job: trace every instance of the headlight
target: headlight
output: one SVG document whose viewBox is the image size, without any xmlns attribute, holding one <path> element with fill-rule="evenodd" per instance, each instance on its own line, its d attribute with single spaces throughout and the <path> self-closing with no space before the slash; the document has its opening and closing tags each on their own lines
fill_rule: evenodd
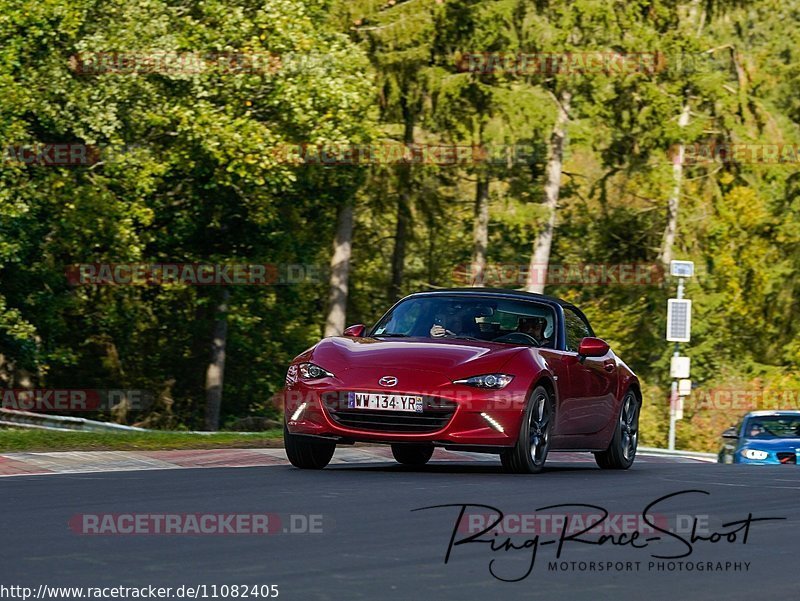
<svg viewBox="0 0 800 601">
<path fill-rule="evenodd" d="M 754 449 L 744 449 L 741 453 L 743 457 L 747 459 L 754 460 L 762 460 L 768 457 L 769 453 L 765 451 Z"/>
<path fill-rule="evenodd" d="M 514 376 L 506 374 L 494 373 L 496 374 L 490 374 L 480 375 L 454 381 L 453 384 L 463 384 L 480 388 L 496 390 L 504 388 L 513 380 Z"/>
<path fill-rule="evenodd" d="M 301 379 L 306 380 L 313 380 L 328 377 L 332 377 L 335 375 L 319 366 L 309 362 L 305 362 L 298 365 L 299 374 Z"/>
</svg>

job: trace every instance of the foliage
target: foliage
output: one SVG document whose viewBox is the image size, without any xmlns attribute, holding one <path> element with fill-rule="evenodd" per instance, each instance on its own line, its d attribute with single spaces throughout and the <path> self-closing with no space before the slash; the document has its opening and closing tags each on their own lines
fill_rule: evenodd
<svg viewBox="0 0 800 601">
<path fill-rule="evenodd" d="M 209 449 L 220 448 L 257 448 L 279 446 L 282 434 L 282 428 L 258 433 L 242 433 L 222 432 L 218 433 L 154 432 L 113 433 L 27 430 L 0 429 L 0 447 L 5 451 L 45 452 L 56 450 L 92 451 L 105 450 L 117 450 Z"/>
</svg>

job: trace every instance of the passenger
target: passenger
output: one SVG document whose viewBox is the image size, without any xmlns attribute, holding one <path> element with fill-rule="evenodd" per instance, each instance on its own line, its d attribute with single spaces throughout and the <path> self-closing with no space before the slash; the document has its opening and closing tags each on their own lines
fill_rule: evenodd
<svg viewBox="0 0 800 601">
<path fill-rule="evenodd" d="M 547 323 L 545 317 L 523 317 L 519 319 L 518 331 L 532 337 L 540 347 L 549 344 L 550 340 L 546 337 L 544 333 Z"/>
</svg>

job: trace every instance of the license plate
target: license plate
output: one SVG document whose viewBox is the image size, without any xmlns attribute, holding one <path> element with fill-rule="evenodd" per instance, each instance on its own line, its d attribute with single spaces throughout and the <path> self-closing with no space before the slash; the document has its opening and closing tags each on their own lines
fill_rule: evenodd
<svg viewBox="0 0 800 601">
<path fill-rule="evenodd" d="M 423 397 L 410 395 L 389 395 L 369 393 L 362 393 L 348 392 L 348 408 L 353 409 L 364 409 L 394 411 L 413 412 L 419 413 L 423 412 Z"/>
</svg>

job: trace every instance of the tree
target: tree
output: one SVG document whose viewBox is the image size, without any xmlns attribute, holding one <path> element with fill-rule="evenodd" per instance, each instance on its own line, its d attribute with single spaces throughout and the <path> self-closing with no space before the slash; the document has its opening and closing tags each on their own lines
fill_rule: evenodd
<svg viewBox="0 0 800 601">
<path fill-rule="evenodd" d="M 667 223 L 664 233 L 661 248 L 659 254 L 659 259 L 665 268 L 669 268 L 672 258 L 673 248 L 677 231 L 679 206 L 684 163 L 686 159 L 685 146 L 681 141 L 677 147 L 673 160 L 673 187 L 667 203 Z M 689 124 L 690 110 L 688 100 L 684 105 L 678 120 L 679 127 L 684 128 Z"/>
<path fill-rule="evenodd" d="M 347 203 L 340 208 L 337 223 L 336 234 L 333 245 L 333 250 L 331 258 L 331 266 L 329 306 L 324 333 L 325 337 L 340 335 L 346 326 L 346 311 L 348 292 L 348 285 L 352 252 L 353 216 L 354 209 L 351 203 Z"/>
<path fill-rule="evenodd" d="M 215 431 L 219 429 L 220 410 L 223 396 L 223 388 L 228 325 L 227 320 L 229 293 L 228 289 L 223 289 L 221 299 L 216 308 L 215 322 L 211 347 L 211 355 L 206 372 L 205 388 L 206 392 L 205 424 L 206 430 Z"/>
<path fill-rule="evenodd" d="M 549 145 L 549 153 L 546 168 L 546 179 L 544 187 L 544 203 L 547 215 L 545 223 L 534 241 L 526 286 L 526 291 L 543 294 L 546 280 L 544 276 L 548 271 L 550 256 L 555 225 L 562 174 L 564 151 L 566 145 L 567 127 L 572 97 L 572 93 L 567 90 L 562 90 L 558 101 L 557 115 L 553 128 Z"/>
<path fill-rule="evenodd" d="M 432 17 L 439 3 L 432 0 L 379 4 L 371 0 L 341 3 L 338 8 L 342 21 L 351 22 L 353 39 L 360 42 L 368 53 L 376 74 L 377 97 L 384 129 L 391 132 L 389 138 L 411 149 L 416 141 L 416 129 L 422 118 L 430 81 L 426 75 L 430 60 L 430 41 L 435 33 Z M 400 297 L 404 279 L 408 240 L 413 237 L 413 214 L 416 183 L 413 161 L 398 163 L 396 170 L 396 184 L 394 208 L 395 223 L 388 289 L 388 299 L 392 303 Z"/>
<path fill-rule="evenodd" d="M 64 140 L 100 148 L 102 160 L 91 166 L 59 167 L 12 165 L 13 192 L 3 199 L 9 252 L 4 257 L 2 295 L 44 345 L 27 355 L 19 345 L 8 355 L 17 366 L 23 359 L 36 378 L 35 385 L 160 389 L 174 378 L 175 411 L 180 422 L 217 427 L 224 368 L 249 377 L 226 377 L 231 405 L 221 404 L 220 421 L 268 398 L 288 353 L 315 336 L 306 325 L 320 319 L 319 294 L 307 286 L 239 287 L 220 297 L 214 289 L 186 286 L 70 287 L 64 273 L 69 264 L 89 262 L 266 263 L 278 269 L 296 263 L 299 249 L 311 260 L 328 249 L 306 225 L 320 211 L 316 201 L 327 198 L 332 207 L 346 202 L 360 176 L 344 170 L 325 171 L 281 160 L 280 148 L 302 142 L 312 145 L 359 142 L 366 136 L 371 89 L 366 58 L 345 36 L 329 28 L 325 3 L 308 0 L 271 0 L 254 5 L 211 2 L 188 14 L 155 0 L 135 5 L 121 3 L 98 15 L 92 3 L 7 8 L 12 17 L 0 23 L 5 51 L 0 76 L 4 89 L 5 138 L 23 144 Z M 140 60 L 154 54 L 201 58 L 200 67 L 188 70 L 177 59 L 141 73 L 118 72 L 130 67 L 130 56 Z M 124 53 L 129 62 L 113 64 L 111 72 L 82 73 L 82 59 L 99 52 Z M 250 376 L 253 365 L 264 364 L 263 375 Z M 16 326 L 18 344 L 31 345 Z M 284 342 L 273 344 L 267 339 L 283 335 Z M 215 351 L 209 361 L 208 344 L 213 339 Z M 292 307 L 290 315 L 281 314 L 286 304 Z"/>
</svg>

